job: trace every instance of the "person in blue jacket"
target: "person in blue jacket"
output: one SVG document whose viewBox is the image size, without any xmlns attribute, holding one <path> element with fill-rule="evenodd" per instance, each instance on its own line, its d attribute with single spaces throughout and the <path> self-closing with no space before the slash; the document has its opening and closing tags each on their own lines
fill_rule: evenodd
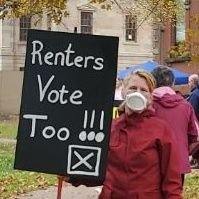
<svg viewBox="0 0 199 199">
<path fill-rule="evenodd" d="M 193 74 L 189 76 L 189 80 L 188 84 L 191 91 L 191 92 L 187 99 L 191 104 L 195 112 L 196 116 L 199 122 L 199 76 L 197 74 Z"/>
</svg>

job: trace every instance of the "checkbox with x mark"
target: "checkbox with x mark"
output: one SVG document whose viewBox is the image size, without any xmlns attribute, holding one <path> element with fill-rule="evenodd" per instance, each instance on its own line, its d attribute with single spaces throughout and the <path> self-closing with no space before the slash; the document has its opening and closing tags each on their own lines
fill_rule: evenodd
<svg viewBox="0 0 199 199">
<path fill-rule="evenodd" d="M 68 155 L 67 174 L 75 174 L 93 176 L 99 176 L 99 169 L 101 154 L 101 148 L 97 147 L 88 146 L 70 145 L 69 146 Z"/>
</svg>

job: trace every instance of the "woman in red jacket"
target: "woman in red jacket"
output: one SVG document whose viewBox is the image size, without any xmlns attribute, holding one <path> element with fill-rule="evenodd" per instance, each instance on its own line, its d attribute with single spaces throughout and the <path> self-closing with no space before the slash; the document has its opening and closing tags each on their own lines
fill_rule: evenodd
<svg viewBox="0 0 199 199">
<path fill-rule="evenodd" d="M 155 116 L 151 105 L 152 101 L 152 92 L 155 87 L 155 81 L 151 75 L 151 74 L 141 71 L 137 71 L 136 73 L 130 75 L 124 82 L 123 97 L 126 99 L 122 106 L 123 113 L 121 113 L 120 117 L 113 121 L 110 139 L 110 144 L 106 177 L 103 186 L 99 199 L 182 199 L 181 192 L 181 180 L 179 172 L 178 159 L 174 142 L 172 137 L 172 133 L 167 123 Z"/>
<path fill-rule="evenodd" d="M 137 71 L 136 73 L 132 74 L 124 81 L 123 96 L 125 100 L 120 108 L 121 114 L 118 119 L 113 120 L 110 138 L 106 177 L 104 181 L 102 191 L 98 199 L 182 199 L 181 178 L 179 171 L 178 158 L 172 136 L 172 132 L 166 122 L 156 117 L 152 108 L 152 92 L 155 87 L 155 80 L 151 74 L 142 71 Z M 70 182 L 74 182 L 72 178 Z M 91 185 L 89 181 L 87 185 Z"/>
</svg>

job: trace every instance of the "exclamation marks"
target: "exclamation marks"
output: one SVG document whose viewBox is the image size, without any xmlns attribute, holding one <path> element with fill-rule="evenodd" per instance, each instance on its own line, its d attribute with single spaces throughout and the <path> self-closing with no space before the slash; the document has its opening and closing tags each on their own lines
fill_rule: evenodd
<svg viewBox="0 0 199 199">
<path fill-rule="evenodd" d="M 87 136 L 86 130 L 88 123 L 88 112 L 89 111 L 85 110 L 84 115 L 84 121 L 83 126 L 84 130 L 80 132 L 79 137 L 80 140 L 82 141 L 86 141 L 87 138 L 89 142 L 90 141 L 94 141 L 95 140 L 97 142 L 102 142 L 104 139 L 104 133 L 102 132 L 104 128 L 104 111 L 101 111 L 101 114 L 99 124 L 100 132 L 96 133 L 94 131 L 90 131 Z M 90 121 L 90 129 L 93 129 L 94 127 L 96 115 L 96 111 L 94 110 L 93 109 L 91 114 Z"/>
<path fill-rule="evenodd" d="M 102 132 L 104 128 L 104 111 L 101 111 L 100 124 L 100 131 L 97 133 L 95 138 L 96 142 L 102 142 L 104 139 L 104 133 Z"/>
<path fill-rule="evenodd" d="M 95 110 L 92 111 L 92 112 L 90 124 L 90 128 L 92 129 L 94 125 L 95 115 Z"/>
<path fill-rule="evenodd" d="M 80 140 L 82 141 L 86 141 L 87 135 L 85 130 L 87 126 L 88 116 L 88 112 L 89 111 L 85 110 L 84 115 L 84 121 L 83 126 L 84 130 L 80 132 L 79 137 Z"/>
<path fill-rule="evenodd" d="M 100 130 L 102 131 L 104 127 L 104 111 L 101 111 L 100 125 Z"/>
</svg>

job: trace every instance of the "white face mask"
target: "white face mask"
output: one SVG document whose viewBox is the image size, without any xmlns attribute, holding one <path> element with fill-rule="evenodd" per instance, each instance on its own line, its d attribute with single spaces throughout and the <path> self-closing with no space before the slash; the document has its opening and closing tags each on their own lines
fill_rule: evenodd
<svg viewBox="0 0 199 199">
<path fill-rule="evenodd" d="M 130 108 L 132 111 L 137 112 L 142 112 L 145 108 L 146 110 L 147 104 L 147 100 L 145 96 L 138 92 L 132 92 L 134 93 L 130 93 L 126 95 L 126 103 L 129 109 Z"/>
</svg>

